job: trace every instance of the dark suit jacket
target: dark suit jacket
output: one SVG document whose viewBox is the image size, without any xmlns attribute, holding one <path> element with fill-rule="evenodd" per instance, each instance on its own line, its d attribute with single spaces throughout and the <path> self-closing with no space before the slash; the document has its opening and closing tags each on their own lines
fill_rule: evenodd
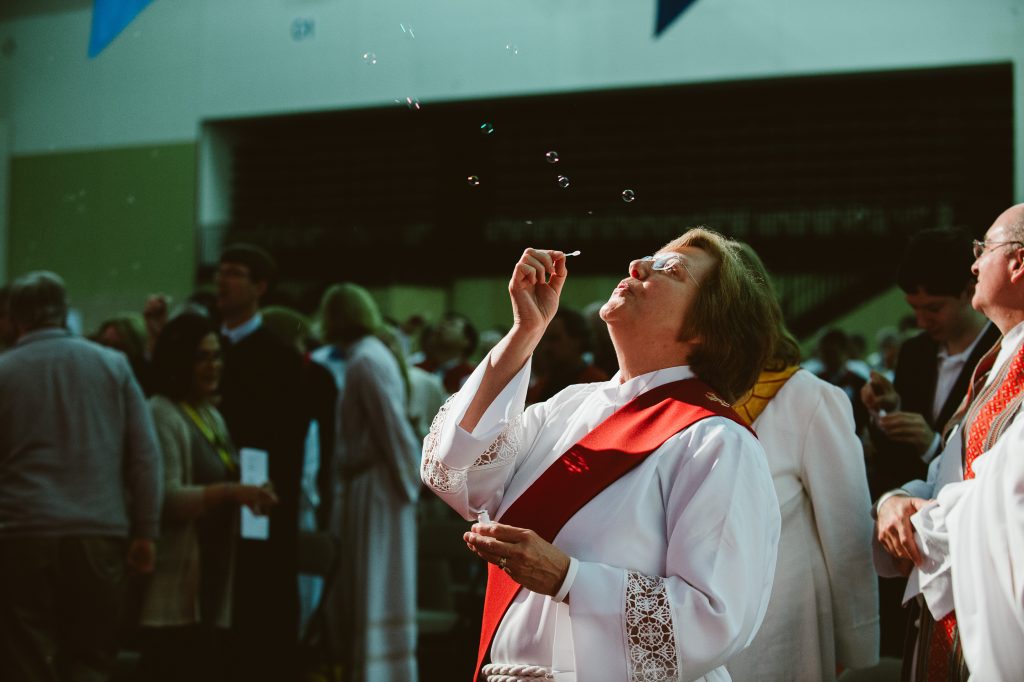
<svg viewBox="0 0 1024 682">
<path fill-rule="evenodd" d="M 298 627 L 297 560 L 298 508 L 304 457 L 304 443 L 309 421 L 305 398 L 304 368 L 298 352 L 261 327 L 235 345 L 224 338 L 224 367 L 221 384 L 222 401 L 219 407 L 236 446 L 257 448 L 268 451 L 268 473 L 280 503 L 270 513 L 270 538 L 267 542 L 243 540 L 239 544 L 234 594 L 234 629 L 245 632 L 245 639 L 250 648 L 253 679 L 274 679 L 285 667 L 294 665 L 294 646 Z"/>
<path fill-rule="evenodd" d="M 936 389 L 939 345 L 924 332 L 904 342 L 900 350 L 895 375 L 894 386 L 901 399 L 901 411 L 922 414 L 936 432 L 941 432 L 966 393 L 972 373 L 978 361 L 1000 338 L 999 330 L 991 323 L 987 323 L 981 339 L 974 348 L 936 418 L 929 420 Z M 873 425 L 869 432 L 876 451 L 871 470 L 871 491 L 874 498 L 909 481 L 926 478 L 928 465 L 909 446 L 891 441 Z"/>
</svg>

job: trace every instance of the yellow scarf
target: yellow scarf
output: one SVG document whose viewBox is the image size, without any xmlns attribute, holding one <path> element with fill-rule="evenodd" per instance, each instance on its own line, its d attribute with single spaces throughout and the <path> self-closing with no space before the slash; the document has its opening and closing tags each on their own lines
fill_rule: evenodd
<svg viewBox="0 0 1024 682">
<path fill-rule="evenodd" d="M 752 425 L 770 401 L 788 380 L 794 374 L 799 370 L 799 366 L 791 366 L 779 371 L 763 371 L 752 389 L 743 396 L 732 407 L 748 425 Z"/>
</svg>

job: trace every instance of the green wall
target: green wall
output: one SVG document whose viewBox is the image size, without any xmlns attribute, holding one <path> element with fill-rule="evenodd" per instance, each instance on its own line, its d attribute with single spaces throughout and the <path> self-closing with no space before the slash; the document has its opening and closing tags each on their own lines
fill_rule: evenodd
<svg viewBox="0 0 1024 682">
<path fill-rule="evenodd" d="M 19 156 L 11 158 L 8 275 L 11 279 L 34 269 L 52 269 L 66 279 L 71 305 L 82 313 L 84 331 L 91 332 L 103 318 L 124 311 L 141 311 L 147 294 L 164 292 L 179 300 L 192 291 L 196 263 L 195 222 L 196 190 L 196 145 L 191 143 Z"/>
<path fill-rule="evenodd" d="M 383 314 L 401 322 L 413 315 L 420 314 L 425 316 L 431 321 L 436 321 L 447 309 L 446 301 L 447 297 L 445 289 L 440 287 L 423 287 L 403 285 L 395 285 L 387 287 L 373 287 L 368 289 L 378 304 Z"/>
</svg>

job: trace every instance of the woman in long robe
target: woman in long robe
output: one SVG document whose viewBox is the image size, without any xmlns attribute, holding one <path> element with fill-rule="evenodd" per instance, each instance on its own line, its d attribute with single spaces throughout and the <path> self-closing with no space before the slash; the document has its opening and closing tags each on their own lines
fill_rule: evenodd
<svg viewBox="0 0 1024 682">
<path fill-rule="evenodd" d="M 341 335 L 340 350 L 345 359 L 345 384 L 339 402 L 332 529 L 340 538 L 343 547 L 339 572 L 329 594 L 329 618 L 336 647 L 346 669 L 346 679 L 352 682 L 416 682 L 416 529 L 415 506 L 420 487 L 418 472 L 419 447 L 406 414 L 407 391 L 397 359 L 374 334 L 381 327 L 381 316 L 369 293 L 354 284 L 335 285 L 325 294 L 323 309 Z"/>
</svg>

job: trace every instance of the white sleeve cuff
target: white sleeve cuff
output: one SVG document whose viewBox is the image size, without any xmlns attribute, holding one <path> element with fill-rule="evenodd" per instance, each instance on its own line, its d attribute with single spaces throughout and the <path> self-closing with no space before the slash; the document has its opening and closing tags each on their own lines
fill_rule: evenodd
<svg viewBox="0 0 1024 682">
<path fill-rule="evenodd" d="M 912 578 L 916 576 L 918 589 L 924 597 L 935 620 L 940 619 L 954 609 L 952 589 L 951 564 L 949 553 L 949 536 L 945 521 L 945 508 L 938 504 L 931 503 L 920 510 L 910 518 L 915 530 L 915 537 L 924 560 L 921 566 L 915 568 L 912 572 Z M 910 590 L 911 579 L 908 583 L 908 594 Z"/>
<path fill-rule="evenodd" d="M 512 420 L 523 412 L 532 358 L 527 360 L 524 366 L 502 390 L 487 408 L 473 431 L 469 432 L 462 428 L 460 423 L 482 381 L 487 361 L 486 357 L 472 373 L 463 388 L 453 396 L 448 415 L 441 429 L 436 450 L 438 458 L 450 469 L 466 470 L 474 464 L 480 455 L 502 432 Z"/>
<path fill-rule="evenodd" d="M 564 601 L 568 594 L 575 580 L 579 567 L 579 563 L 577 559 L 569 556 L 569 565 L 566 576 L 559 590 L 552 598 L 555 602 L 560 603 Z"/>
</svg>

